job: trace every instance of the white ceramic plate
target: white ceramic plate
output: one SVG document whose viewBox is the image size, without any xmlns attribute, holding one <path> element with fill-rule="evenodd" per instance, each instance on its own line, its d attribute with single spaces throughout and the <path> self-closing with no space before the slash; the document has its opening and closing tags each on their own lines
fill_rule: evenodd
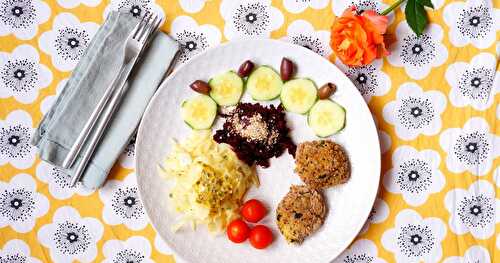
<svg viewBox="0 0 500 263">
<path fill-rule="evenodd" d="M 188 262 L 197 263 L 251 262 L 255 263 L 272 262 L 287 262 L 314 263 L 329 262 L 341 253 L 356 236 L 369 215 L 377 193 L 380 170 L 380 152 L 377 132 L 370 112 L 364 100 L 350 80 L 334 65 L 314 52 L 302 47 L 274 40 L 253 40 L 241 42 L 231 42 L 211 49 L 195 57 L 177 69 L 162 85 L 150 103 L 145 113 L 138 132 L 136 148 L 136 166 L 139 191 L 146 211 L 154 227 L 176 254 Z M 272 159 L 270 168 L 258 170 L 261 186 L 248 192 L 247 198 L 255 197 L 265 202 L 270 208 L 270 214 L 261 222 L 272 228 L 276 239 L 271 246 L 264 250 L 256 250 L 249 243 L 237 244 L 231 243 L 224 234 L 213 238 L 203 226 L 195 231 L 188 228 L 175 234 L 170 231 L 170 227 L 176 220 L 176 215 L 168 209 L 168 195 L 169 184 L 157 174 L 157 165 L 163 161 L 171 148 L 170 138 L 183 139 L 191 132 L 189 127 L 185 125 L 180 117 L 180 103 L 195 94 L 188 85 L 196 79 L 206 80 L 218 73 L 232 69 L 236 71 L 243 61 L 250 59 L 258 65 L 270 65 L 278 71 L 282 57 L 287 57 L 296 63 L 298 71 L 296 77 L 310 77 L 319 86 L 327 82 L 334 82 L 338 88 L 332 99 L 344 106 L 347 113 L 346 129 L 330 138 L 344 146 L 350 158 L 352 169 L 351 179 L 346 184 L 328 189 L 324 192 L 329 209 L 325 224 L 300 246 L 288 245 L 275 224 L 275 210 L 279 202 L 288 191 L 291 184 L 301 184 L 299 177 L 293 172 L 295 160 L 286 152 L 281 157 Z M 287 113 L 288 126 L 292 129 L 291 136 L 295 143 L 318 139 L 307 125 L 306 116 Z M 219 120 L 214 128 L 220 127 L 223 121 Z M 242 101 L 252 101 L 246 95 Z"/>
</svg>

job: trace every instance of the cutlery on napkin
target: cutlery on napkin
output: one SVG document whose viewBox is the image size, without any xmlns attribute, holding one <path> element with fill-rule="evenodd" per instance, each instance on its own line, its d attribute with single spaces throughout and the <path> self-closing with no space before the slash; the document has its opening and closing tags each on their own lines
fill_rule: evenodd
<svg viewBox="0 0 500 263">
<path fill-rule="evenodd" d="M 70 149 L 77 139 L 82 130 L 104 93 L 120 70 L 124 55 L 123 51 L 129 35 L 136 27 L 140 20 L 131 18 L 129 14 L 124 12 L 112 11 L 94 37 L 72 74 L 63 91 L 47 114 L 43 118 L 32 139 L 32 144 L 38 148 L 41 159 L 56 166 L 61 167 Z M 96 188 L 103 184 L 109 171 L 127 145 L 137 126 L 148 103 L 163 79 L 179 50 L 179 46 L 177 42 L 162 32 L 158 32 L 153 38 L 132 72 L 127 81 L 127 91 L 107 127 L 103 136 L 82 176 L 82 182 L 85 187 Z M 81 152 L 77 157 L 74 165 L 67 169 L 63 169 L 69 176 L 73 176 L 78 165 L 82 160 Z M 82 153 L 90 146 L 88 142 L 84 142 Z M 94 130 L 89 134 L 92 138 Z"/>
</svg>

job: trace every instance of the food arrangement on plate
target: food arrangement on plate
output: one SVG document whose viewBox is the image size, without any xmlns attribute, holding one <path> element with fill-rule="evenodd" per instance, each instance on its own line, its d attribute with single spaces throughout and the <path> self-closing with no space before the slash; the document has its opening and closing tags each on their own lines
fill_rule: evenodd
<svg viewBox="0 0 500 263">
<path fill-rule="evenodd" d="M 349 158 L 342 146 L 326 138 L 339 132 L 345 127 L 346 109 L 330 98 L 336 91 L 335 84 L 327 83 L 318 88 L 312 79 L 295 76 L 295 63 L 283 57 L 279 73 L 271 67 L 264 65 L 256 67 L 252 61 L 248 60 L 242 63 L 237 72 L 230 70 L 212 77 L 208 81 L 196 80 L 189 86 L 195 93 L 180 105 L 181 118 L 193 131 L 184 141 L 175 142 L 159 170 L 166 179 L 175 182 L 169 193 L 170 207 L 182 217 L 171 229 L 175 232 L 187 224 L 194 229 L 199 225 L 206 225 L 210 232 L 216 234 L 225 231 L 230 241 L 240 243 L 249 238 L 253 248 L 264 249 L 273 242 L 273 234 L 265 224 L 254 225 L 267 215 L 267 209 L 261 201 L 253 199 L 244 202 L 245 195 L 250 188 L 260 186 L 256 166 L 266 168 L 270 166 L 270 159 L 281 155 L 286 151 L 295 158 L 295 173 L 302 179 L 303 185 L 290 185 L 290 190 L 278 204 L 269 204 L 276 212 L 275 224 L 288 243 L 298 245 L 319 229 L 327 219 L 328 211 L 336 207 L 328 207 L 321 190 L 348 182 L 351 170 Z M 319 139 L 313 141 L 293 142 L 286 119 L 287 114 L 304 114 L 304 121 Z M 212 134 L 211 129 L 217 118 L 223 121 L 223 126 Z M 249 93 L 252 102 L 242 102 L 243 93 Z M 266 103 L 279 98 L 279 105 Z"/>
</svg>

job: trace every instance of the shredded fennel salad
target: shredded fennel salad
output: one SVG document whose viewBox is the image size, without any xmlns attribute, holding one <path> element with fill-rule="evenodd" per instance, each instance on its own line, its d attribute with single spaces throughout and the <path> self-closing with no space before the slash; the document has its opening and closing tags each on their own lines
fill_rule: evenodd
<svg viewBox="0 0 500 263">
<path fill-rule="evenodd" d="M 214 141 L 209 131 L 194 131 L 187 139 L 179 143 L 174 140 L 172 149 L 160 169 L 160 174 L 169 180 L 174 180 L 174 184 L 169 193 L 170 207 L 182 215 L 179 222 L 171 227 L 174 233 L 188 223 L 194 230 L 199 224 L 206 225 L 210 233 L 219 233 L 225 229 L 228 223 L 239 216 L 239 211 L 244 195 L 252 185 L 258 186 L 259 182 L 255 169 L 240 161 L 236 155 L 227 144 L 219 144 Z"/>
</svg>

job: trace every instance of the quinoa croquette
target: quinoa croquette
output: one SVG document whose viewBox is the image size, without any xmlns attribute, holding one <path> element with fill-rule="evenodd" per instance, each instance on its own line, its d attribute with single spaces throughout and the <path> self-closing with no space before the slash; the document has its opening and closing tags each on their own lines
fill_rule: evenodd
<svg viewBox="0 0 500 263">
<path fill-rule="evenodd" d="M 296 166 L 295 171 L 299 176 L 303 182 L 313 188 L 318 189 L 326 188 L 347 182 L 350 177 L 350 163 L 347 155 L 341 146 L 329 140 L 316 140 L 318 141 L 304 142 L 298 145 L 296 156 Z"/>
<path fill-rule="evenodd" d="M 324 222 L 326 215 L 326 204 L 320 192 L 305 185 L 299 186 L 292 185 L 289 191 L 281 201 L 278 206 L 277 211 L 277 224 L 281 233 L 289 243 L 296 244 L 302 243 L 304 239 L 321 227 Z"/>
</svg>

